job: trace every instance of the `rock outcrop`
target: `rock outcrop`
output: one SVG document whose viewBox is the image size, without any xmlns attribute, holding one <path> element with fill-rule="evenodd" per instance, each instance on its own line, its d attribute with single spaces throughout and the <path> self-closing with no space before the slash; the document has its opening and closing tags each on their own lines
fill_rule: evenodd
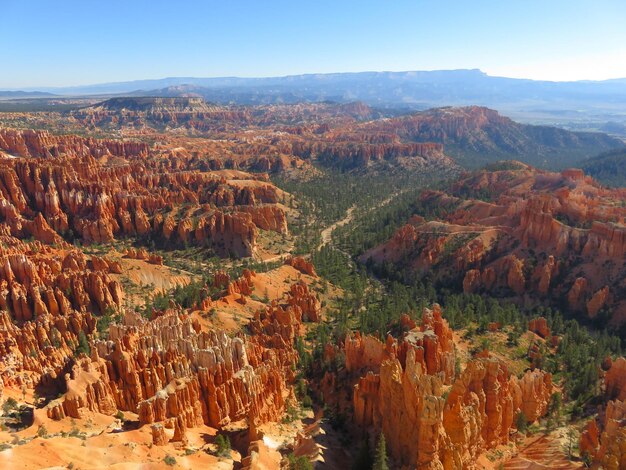
<svg viewBox="0 0 626 470">
<path fill-rule="evenodd" d="M 532 423 L 546 413 L 553 390 L 551 375 L 540 370 L 529 371 L 520 379 L 510 374 L 506 365 L 499 359 L 485 354 L 470 361 L 459 376 L 455 377 L 455 355 L 451 332 L 441 317 L 441 311 L 436 305 L 433 311 L 425 310 L 421 326 L 407 332 L 401 340 L 388 339 L 385 344 L 369 336 L 348 338 L 345 344 L 346 370 L 357 377 L 353 392 L 353 410 L 355 423 L 363 430 L 374 436 L 381 431 L 385 434 L 389 451 L 398 465 L 424 469 L 439 468 L 472 468 L 481 452 L 508 443 L 516 415 L 522 411 Z"/>
<path fill-rule="evenodd" d="M 71 359 L 81 333 L 88 335 L 95 330 L 98 314 L 119 310 L 123 299 L 122 286 L 112 275 L 118 268 L 116 263 L 109 263 L 96 257 L 90 259 L 81 252 L 66 244 L 55 246 L 45 245 L 38 241 L 24 242 L 10 235 L 8 227 L 3 222 L 0 226 L 2 246 L 0 250 L 0 306 L 4 311 L 0 316 L 3 326 L 0 330 L 0 376 L 6 384 L 31 386 L 40 382 L 46 384 L 60 379 L 59 375 Z"/>
<path fill-rule="evenodd" d="M 626 319 L 626 300 L 618 294 L 624 289 L 621 284 L 626 256 L 626 209 L 617 202 L 626 198 L 626 190 L 603 188 L 590 178 L 569 170 L 562 173 L 553 173 L 537 170 L 521 163 L 509 162 L 498 168 L 466 174 L 450 186 L 447 192 L 425 190 L 419 200 L 425 211 L 432 209 L 442 214 L 439 220 L 426 221 L 418 216 L 401 228 L 386 242 L 364 254 L 362 260 L 370 259 L 376 263 L 389 262 L 419 275 L 429 273 L 437 282 L 456 283 L 467 293 L 487 293 L 524 302 L 551 304 L 566 303 L 572 311 L 591 318 L 596 317 L 601 311 L 612 312 L 612 324 L 619 325 Z"/>
<path fill-rule="evenodd" d="M 546 339 L 551 336 L 550 328 L 548 327 L 547 320 L 543 317 L 537 317 L 539 318 L 531 319 L 528 323 L 528 330 L 538 335 L 542 338 Z"/>
<path fill-rule="evenodd" d="M 218 253 L 248 256 L 254 253 L 259 229 L 288 233 L 285 211 L 278 206 L 279 190 L 270 184 L 240 171 L 232 180 L 221 174 L 204 171 L 189 171 L 184 161 L 180 168 L 166 168 L 156 160 L 146 158 L 151 151 L 145 144 L 87 139 L 71 136 L 53 136 L 45 132 L 2 130 L 0 134 L 0 148 L 31 159 L 13 158 L 0 160 L 0 211 L 14 236 L 32 236 L 47 243 L 58 243 L 64 238 L 77 238 L 89 243 L 111 242 L 118 236 L 150 236 L 166 245 L 195 244 L 209 246 Z M 124 164 L 109 165 L 109 158 L 124 158 Z"/>
<path fill-rule="evenodd" d="M 580 437 L 580 449 L 581 455 L 586 454 L 597 468 L 618 469 L 626 468 L 626 360 L 623 356 L 611 362 L 604 378 L 606 404 L 600 410 L 598 416 L 588 422 Z"/>
<path fill-rule="evenodd" d="M 390 452 L 399 464 L 419 468 L 472 468 L 479 454 L 486 450 L 508 442 L 516 414 L 522 411 L 533 421 L 545 414 L 552 390 L 550 375 L 540 371 L 530 372 L 519 381 L 508 373 L 506 366 L 499 360 L 491 357 L 479 358 L 470 362 L 453 384 L 446 399 L 442 397 L 444 384 L 439 377 L 427 374 L 416 360 L 415 350 L 409 349 L 404 368 L 397 358 L 386 359 L 381 365 L 379 374 L 370 373 L 361 377 L 354 389 L 354 414 L 356 423 L 364 429 L 375 431 L 380 429 L 385 434 Z"/>
<path fill-rule="evenodd" d="M 205 424 L 219 429 L 234 421 L 246 420 L 255 427 L 266 422 L 280 420 L 284 410 L 288 384 L 294 380 L 293 370 L 299 359 L 294 340 L 300 333 L 301 321 L 319 314 L 319 301 L 303 282 L 296 282 L 288 293 L 285 305 L 274 302 L 256 314 L 249 326 L 250 336 L 231 337 L 221 330 L 202 331 L 198 322 L 187 314 L 170 309 L 149 322 L 135 314 L 126 313 L 123 324 L 110 324 L 108 341 L 95 341 L 91 343 L 92 356 L 79 359 L 65 379 L 65 394 L 48 405 L 48 416 L 56 420 L 66 416 L 80 417 L 84 409 L 112 415 L 118 410 L 137 412 L 140 425 L 160 423 L 174 428 L 173 442 L 186 442 L 186 429 Z M 152 426 L 154 444 L 162 445 L 165 438 L 160 426 Z M 245 288 L 255 274 L 247 270 L 236 284 L 238 289 Z M 227 277 L 219 281 L 223 284 L 229 281 Z M 216 280 L 224 277 L 218 273 Z"/>
<path fill-rule="evenodd" d="M 591 420 L 586 426 L 581 435 L 580 442 L 580 449 L 581 455 L 587 455 L 594 464 L 593 468 L 619 469 L 626 468 L 626 425 L 626 402 L 619 400 L 610 400 L 597 419 Z"/>
</svg>

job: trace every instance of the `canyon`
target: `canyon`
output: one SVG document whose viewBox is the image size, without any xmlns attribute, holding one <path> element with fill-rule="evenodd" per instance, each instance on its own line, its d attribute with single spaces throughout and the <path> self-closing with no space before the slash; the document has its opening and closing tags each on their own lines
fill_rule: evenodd
<svg viewBox="0 0 626 470">
<path fill-rule="evenodd" d="M 609 136 L 518 124 L 488 108 L 473 106 L 407 112 L 378 109 L 361 103 L 213 104 L 192 93 L 182 96 L 92 98 L 87 105 L 63 111 L 0 113 L 0 466 L 10 468 L 190 467 L 263 469 L 370 468 L 382 440 L 390 468 L 426 470 L 520 468 L 549 468 L 551 460 L 534 452 L 538 433 L 554 459 L 568 467 L 623 468 L 625 373 L 619 328 L 625 324 L 626 189 L 604 187 L 577 168 L 561 168 L 582 153 L 607 150 L 619 144 Z M 563 449 L 563 432 L 580 443 L 575 455 Z M 553 172 L 528 165 L 552 154 Z M 366 247 L 357 254 L 344 234 L 351 232 Z M 389 224 L 382 233 L 367 232 L 370 220 Z M 521 161 L 496 161 L 479 170 L 466 169 L 513 156 Z"/>
<path fill-rule="evenodd" d="M 417 171 L 449 175 L 457 170 L 459 165 L 473 167 L 504 158 L 515 158 L 538 166 L 548 159 L 551 167 L 566 167 L 588 155 L 623 147 L 619 140 L 597 133 L 576 133 L 552 127 L 519 124 L 488 108 L 476 106 L 440 108 L 400 115 L 375 109 L 361 102 L 343 103 L 304 103 L 249 106 L 211 104 L 192 94 L 178 97 L 126 97 L 114 98 L 62 113 L 7 113 L 1 117 L 0 125 L 54 128 L 58 134 L 87 133 L 96 136 L 103 133 L 120 138 L 152 142 L 151 151 L 158 153 L 176 153 L 206 169 L 234 169 L 301 174 L 313 172 L 312 164 L 328 168 L 347 170 L 389 171 L 399 167 Z"/>
</svg>

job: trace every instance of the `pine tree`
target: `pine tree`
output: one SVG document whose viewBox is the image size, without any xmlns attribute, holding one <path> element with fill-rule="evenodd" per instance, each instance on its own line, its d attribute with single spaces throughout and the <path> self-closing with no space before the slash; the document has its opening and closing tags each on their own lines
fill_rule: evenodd
<svg viewBox="0 0 626 470">
<path fill-rule="evenodd" d="M 90 355 L 90 347 L 89 342 L 85 333 L 81 330 L 78 335 L 78 346 L 75 352 L 77 356 L 81 353 L 83 353 L 87 355 Z"/>
<path fill-rule="evenodd" d="M 522 412 L 521 411 L 517 414 L 516 419 L 516 427 L 518 431 L 522 434 L 524 434 L 527 430 L 528 425 L 528 421 L 526 415 Z"/>
<path fill-rule="evenodd" d="M 386 444 L 384 434 L 381 432 L 376 449 L 375 458 L 373 466 L 373 470 L 389 470 L 387 458 Z"/>
</svg>

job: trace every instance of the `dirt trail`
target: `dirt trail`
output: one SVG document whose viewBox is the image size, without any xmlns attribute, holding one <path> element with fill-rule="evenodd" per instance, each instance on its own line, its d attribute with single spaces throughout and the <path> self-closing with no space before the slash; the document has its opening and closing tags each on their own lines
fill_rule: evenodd
<svg viewBox="0 0 626 470">
<path fill-rule="evenodd" d="M 552 469 L 567 470 L 582 468 L 582 463 L 578 462 L 570 461 L 567 457 L 563 444 L 558 438 L 558 436 L 542 436 L 521 448 L 517 455 L 503 464 L 503 468 L 507 470 Z"/>
<path fill-rule="evenodd" d="M 354 219 L 354 212 L 358 206 L 355 204 L 348 209 L 344 218 L 332 224 L 321 232 L 321 241 L 317 248 L 318 250 L 327 245 L 332 243 L 332 235 L 335 230 L 353 221 Z M 395 198 L 401 195 L 405 191 L 401 191 L 394 193 L 379 203 L 367 209 L 366 213 L 372 212 L 374 210 L 382 207 L 386 205 Z"/>
<path fill-rule="evenodd" d="M 331 243 L 332 239 L 332 234 L 334 230 L 349 223 L 353 220 L 354 216 L 353 214 L 356 209 L 356 205 L 353 205 L 348 209 L 344 218 L 334 223 L 325 229 L 321 233 L 321 241 L 317 248 L 320 249 L 325 246 Z"/>
</svg>

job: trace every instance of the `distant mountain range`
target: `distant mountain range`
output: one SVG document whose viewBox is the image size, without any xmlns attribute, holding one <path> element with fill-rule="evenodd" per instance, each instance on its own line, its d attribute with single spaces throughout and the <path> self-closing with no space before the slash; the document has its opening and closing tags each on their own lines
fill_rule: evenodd
<svg viewBox="0 0 626 470">
<path fill-rule="evenodd" d="M 262 104 L 331 101 L 340 102 L 362 101 L 373 107 L 419 110 L 435 107 L 478 105 L 492 108 L 519 121 L 557 125 L 573 130 L 603 130 L 626 138 L 626 79 L 597 81 L 552 82 L 490 76 L 477 69 L 467 70 L 310 74 L 279 77 L 255 78 L 222 77 L 218 78 L 177 77 L 58 88 L 44 87 L 36 89 L 25 89 L 24 93 L 51 93 L 64 96 L 108 95 L 177 97 L 182 96 L 195 96 L 220 104 Z"/>
<path fill-rule="evenodd" d="M 202 93 L 218 90 L 234 93 L 246 91 L 270 95 L 289 93 L 314 100 L 339 98 L 346 100 L 378 101 L 388 103 L 423 103 L 429 106 L 436 104 L 454 104 L 448 100 L 463 100 L 472 105 L 479 99 L 502 100 L 515 96 L 530 99 L 553 100 L 574 98 L 578 100 L 592 100 L 601 96 L 626 100 L 626 78 L 601 81 L 554 82 L 489 76 L 478 69 L 462 70 L 390 72 L 374 72 L 311 74 L 261 78 L 219 77 L 213 78 L 175 77 L 57 88 L 45 87 L 24 90 L 29 92 L 36 91 L 62 95 L 113 94 L 170 89 L 174 94 L 185 90 L 176 89 L 184 85 Z"/>
<path fill-rule="evenodd" d="M 13 99 L 36 98 L 40 98 L 53 97 L 56 96 L 52 93 L 36 91 L 20 91 L 22 90 L 14 91 L 6 91 L 0 90 L 0 99 Z"/>
</svg>

